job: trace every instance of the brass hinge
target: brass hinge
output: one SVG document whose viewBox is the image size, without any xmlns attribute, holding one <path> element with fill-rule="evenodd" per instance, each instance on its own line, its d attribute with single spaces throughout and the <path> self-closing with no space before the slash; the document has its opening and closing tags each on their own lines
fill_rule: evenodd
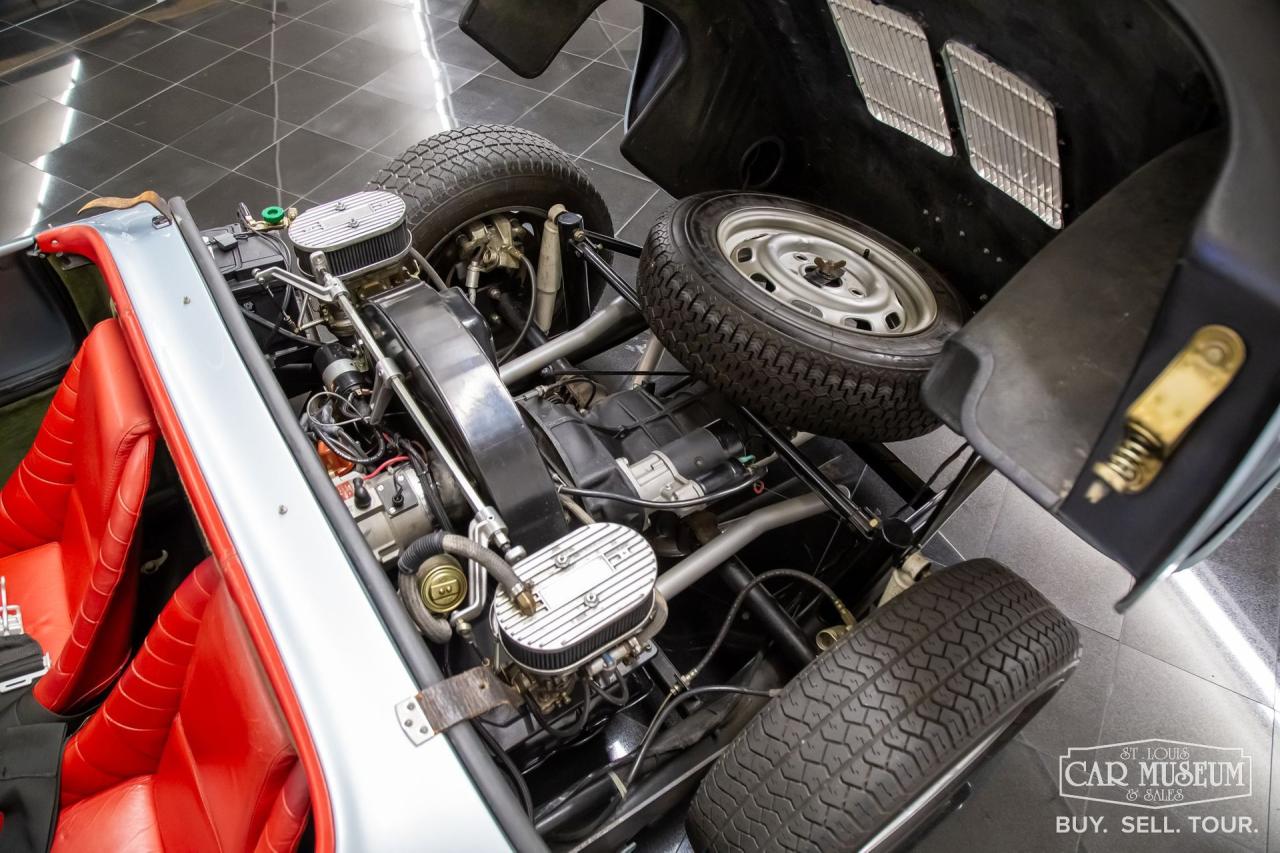
<svg viewBox="0 0 1280 853">
<path fill-rule="evenodd" d="M 1194 423 L 1235 378 L 1246 357 L 1246 346 L 1239 334 L 1224 325 L 1208 325 L 1197 330 L 1188 343 L 1127 410 L 1124 437 L 1106 460 L 1095 463 L 1093 471 L 1097 478 L 1086 491 L 1085 498 L 1095 504 L 1112 491 L 1122 494 L 1135 494 L 1144 490 L 1155 478 Z"/>
</svg>

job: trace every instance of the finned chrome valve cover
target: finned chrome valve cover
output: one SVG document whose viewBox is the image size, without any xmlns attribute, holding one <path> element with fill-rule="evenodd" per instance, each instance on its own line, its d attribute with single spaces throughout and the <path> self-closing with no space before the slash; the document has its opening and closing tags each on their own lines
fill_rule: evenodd
<svg viewBox="0 0 1280 853">
<path fill-rule="evenodd" d="M 401 197 L 393 193 L 377 190 L 366 190 L 322 204 L 301 213 L 288 228 L 287 234 L 305 268 L 309 268 L 309 256 L 316 251 L 324 252 L 331 271 L 340 278 L 350 278 L 401 260 L 409 252 L 411 237 L 406 221 L 406 204 Z"/>
<path fill-rule="evenodd" d="M 611 523 L 596 523 L 579 528 L 515 564 L 514 569 L 523 582 L 533 585 L 537 608 L 531 617 L 522 615 L 501 589 L 494 600 L 494 613 L 503 647 L 519 664 L 531 670 L 552 674 L 573 669 L 644 627 L 653 610 L 658 561 L 652 548 L 642 535 L 630 528 Z"/>
</svg>

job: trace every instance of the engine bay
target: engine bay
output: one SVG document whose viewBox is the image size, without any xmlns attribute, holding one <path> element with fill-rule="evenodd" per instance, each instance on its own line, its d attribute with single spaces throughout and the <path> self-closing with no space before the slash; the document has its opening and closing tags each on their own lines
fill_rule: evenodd
<svg viewBox="0 0 1280 853">
<path fill-rule="evenodd" d="M 916 482 L 894 488 L 915 493 L 884 517 L 852 500 L 865 466 L 843 442 L 772 426 L 676 363 L 644 326 L 635 292 L 609 263 L 610 253 L 638 256 L 641 248 L 587 230 L 573 211 L 500 210 L 465 223 L 426 257 L 414 247 L 403 197 L 371 188 L 300 212 L 275 209 L 255 218 L 242 204 L 238 222 L 202 234 L 336 491 L 447 679 L 419 695 L 431 732 L 469 721 L 508 775 L 538 833 L 553 847 L 607 849 L 659 822 L 687 798 L 710 762 L 787 679 L 849 633 L 863 615 L 912 583 L 929 565 L 914 547 L 951 495 Z M 410 736 L 422 718 L 401 708 Z M 752 564 L 805 567 L 752 572 Z"/>
</svg>

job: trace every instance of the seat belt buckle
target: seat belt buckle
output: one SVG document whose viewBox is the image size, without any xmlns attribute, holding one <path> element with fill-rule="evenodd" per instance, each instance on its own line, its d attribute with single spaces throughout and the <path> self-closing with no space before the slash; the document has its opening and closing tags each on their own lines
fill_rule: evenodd
<svg viewBox="0 0 1280 853">
<path fill-rule="evenodd" d="M 8 603 L 7 584 L 5 576 L 0 576 L 0 694 L 27 687 L 50 669 L 50 660 L 37 641 L 25 633 L 20 605 Z"/>
</svg>

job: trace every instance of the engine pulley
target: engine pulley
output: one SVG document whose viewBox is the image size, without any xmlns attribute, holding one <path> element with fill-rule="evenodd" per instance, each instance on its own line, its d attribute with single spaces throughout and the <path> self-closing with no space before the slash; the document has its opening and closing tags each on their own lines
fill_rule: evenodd
<svg viewBox="0 0 1280 853">
<path fill-rule="evenodd" d="M 413 393 L 423 401 L 460 461 L 506 522 L 512 541 L 532 552 L 563 535 L 567 529 L 555 489 L 532 435 L 495 368 L 492 338 L 481 316 L 457 288 L 440 293 L 425 285 L 394 289 L 367 302 L 361 311 L 372 332 L 389 356 L 395 359 L 406 373 Z"/>
</svg>

